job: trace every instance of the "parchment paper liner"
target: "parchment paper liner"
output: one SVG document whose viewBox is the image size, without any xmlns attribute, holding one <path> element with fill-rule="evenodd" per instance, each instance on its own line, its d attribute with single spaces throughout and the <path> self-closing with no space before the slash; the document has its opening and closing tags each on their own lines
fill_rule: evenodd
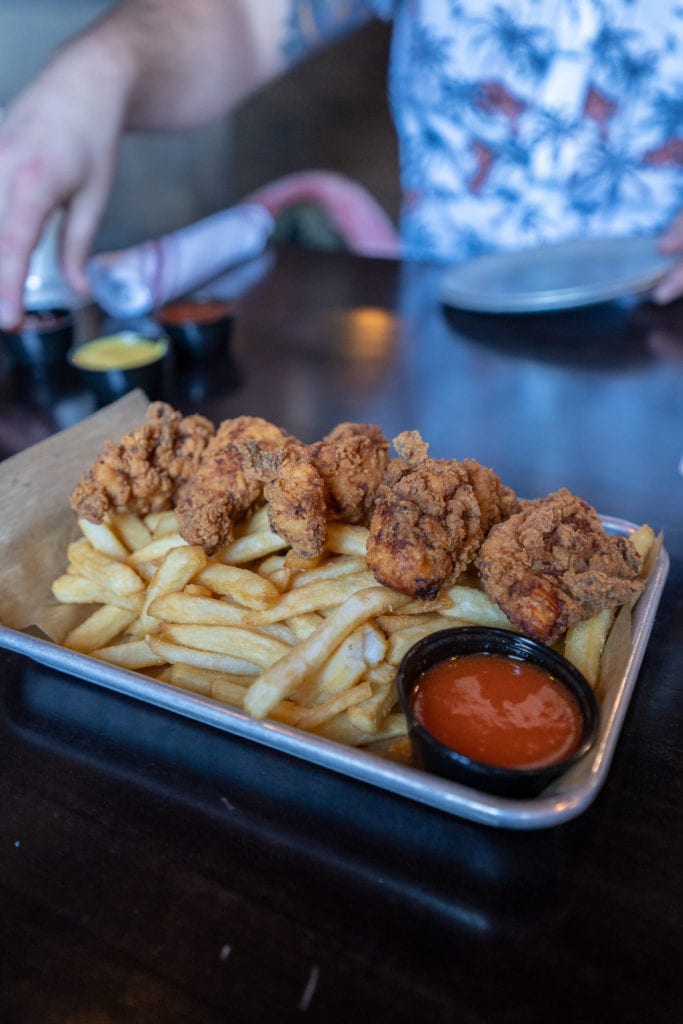
<svg viewBox="0 0 683 1024">
<path fill-rule="evenodd" d="M 76 518 L 69 504 L 70 495 L 81 475 L 97 458 L 106 439 L 116 440 L 143 420 L 150 399 L 138 389 L 73 426 L 0 463 L 0 620 L 4 625 L 17 630 L 38 629 L 58 644 L 70 629 L 83 618 L 86 610 L 81 606 L 59 605 L 51 593 L 51 582 L 66 569 L 66 551 L 68 543 L 79 535 Z"/>
</svg>

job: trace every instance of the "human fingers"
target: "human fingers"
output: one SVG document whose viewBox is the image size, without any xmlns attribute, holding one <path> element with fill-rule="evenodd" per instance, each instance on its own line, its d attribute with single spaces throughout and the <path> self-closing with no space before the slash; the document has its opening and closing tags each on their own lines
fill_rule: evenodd
<svg viewBox="0 0 683 1024">
<path fill-rule="evenodd" d="M 63 268 L 70 285 L 77 292 L 83 294 L 87 292 L 89 287 L 85 266 L 109 192 L 109 174 L 105 173 L 91 179 L 87 185 L 75 194 L 67 209 L 62 227 L 60 250 Z"/>
<path fill-rule="evenodd" d="M 21 319 L 23 308 L 23 290 L 31 255 L 39 239 L 44 223 L 48 216 L 59 204 L 59 198 L 41 160 L 33 159 L 16 167 L 11 182 L 5 182 L 5 201 L 0 222 L 0 327 L 11 328 Z"/>
</svg>

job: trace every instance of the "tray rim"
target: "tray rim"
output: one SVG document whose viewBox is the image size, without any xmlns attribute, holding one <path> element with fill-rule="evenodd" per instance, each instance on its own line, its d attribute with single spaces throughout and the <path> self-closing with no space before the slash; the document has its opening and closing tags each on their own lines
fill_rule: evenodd
<svg viewBox="0 0 683 1024">
<path fill-rule="evenodd" d="M 268 720 L 255 721 L 242 711 L 142 675 L 69 650 L 45 638 L 0 625 L 0 646 L 61 672 L 268 747 L 461 818 L 496 827 L 525 830 L 545 828 L 561 824 L 579 815 L 592 803 L 605 782 L 646 649 L 670 565 L 669 554 L 662 545 L 646 587 L 634 609 L 630 655 L 621 680 L 605 711 L 596 748 L 588 758 L 541 796 L 522 800 L 491 795 L 428 773 L 421 769 L 396 763 L 365 750 L 351 747 Z M 638 528 L 633 522 L 604 515 L 601 522 L 609 532 L 628 536 Z"/>
</svg>

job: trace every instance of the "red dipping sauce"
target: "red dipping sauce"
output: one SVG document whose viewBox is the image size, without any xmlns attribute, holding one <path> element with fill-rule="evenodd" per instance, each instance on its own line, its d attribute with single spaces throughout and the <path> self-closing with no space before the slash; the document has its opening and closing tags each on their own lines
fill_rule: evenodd
<svg viewBox="0 0 683 1024">
<path fill-rule="evenodd" d="M 174 325 L 181 325 L 190 323 L 207 324 L 215 322 L 231 315 L 231 305 L 221 300 L 178 300 L 168 304 L 162 308 L 158 315 L 159 321 L 165 324 Z"/>
<path fill-rule="evenodd" d="M 559 681 L 537 665 L 496 654 L 466 654 L 447 659 L 432 666 L 420 675 L 411 693 L 411 701 L 416 718 L 435 738 L 458 753 L 479 762 L 495 766 L 515 768 L 536 768 L 555 764 L 570 756 L 579 745 L 583 724 L 582 713 L 576 700 Z"/>
</svg>

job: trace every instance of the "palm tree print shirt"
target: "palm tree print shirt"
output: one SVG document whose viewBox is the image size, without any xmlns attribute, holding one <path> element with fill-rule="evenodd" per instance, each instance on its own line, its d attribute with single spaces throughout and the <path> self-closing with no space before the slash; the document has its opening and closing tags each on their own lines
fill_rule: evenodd
<svg viewBox="0 0 683 1024">
<path fill-rule="evenodd" d="M 662 229 L 683 203 L 683 2 L 667 0 L 365 0 L 378 15 L 394 20 L 389 87 L 391 104 L 399 139 L 404 202 L 402 229 L 407 255 L 417 258 L 467 259 L 489 251 L 518 249 L 576 237 L 629 235 Z"/>
</svg>

